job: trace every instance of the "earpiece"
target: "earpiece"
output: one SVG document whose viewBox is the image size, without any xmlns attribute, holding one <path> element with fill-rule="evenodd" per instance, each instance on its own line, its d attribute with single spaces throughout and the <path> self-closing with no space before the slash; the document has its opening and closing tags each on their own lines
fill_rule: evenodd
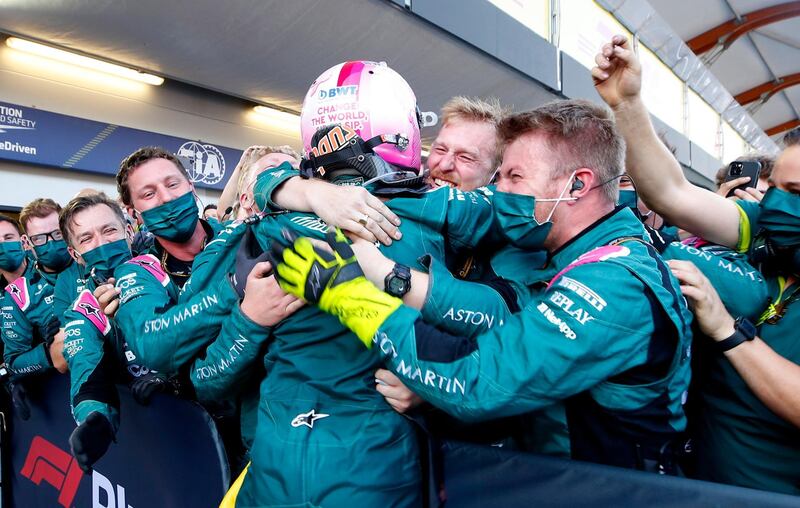
<svg viewBox="0 0 800 508">
<path fill-rule="evenodd" d="M 576 178 L 575 179 L 570 189 L 570 193 L 576 191 L 583 189 L 585 185 L 580 179 Z"/>
</svg>

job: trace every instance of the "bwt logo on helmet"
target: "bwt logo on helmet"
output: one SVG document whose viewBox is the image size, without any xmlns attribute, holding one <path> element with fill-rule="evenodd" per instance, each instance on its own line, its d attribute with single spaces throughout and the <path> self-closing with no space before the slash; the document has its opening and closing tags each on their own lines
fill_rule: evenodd
<svg viewBox="0 0 800 508">
<path fill-rule="evenodd" d="M 351 85 L 347 86 L 335 87 L 334 88 L 319 90 L 319 99 L 329 99 L 342 96 L 355 96 L 358 92 L 358 85 Z"/>
<path fill-rule="evenodd" d="M 195 142 L 186 142 L 177 150 L 176 155 L 181 158 L 192 182 L 199 182 L 211 185 L 219 183 L 223 178 L 225 174 L 225 160 L 223 155 L 219 149 L 212 145 Z"/>
</svg>

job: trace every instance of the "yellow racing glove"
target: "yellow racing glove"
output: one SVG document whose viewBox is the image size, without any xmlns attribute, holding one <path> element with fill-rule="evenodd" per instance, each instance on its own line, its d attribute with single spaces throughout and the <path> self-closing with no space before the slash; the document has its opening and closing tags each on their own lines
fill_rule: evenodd
<svg viewBox="0 0 800 508">
<path fill-rule="evenodd" d="M 343 325 L 355 333 L 369 349 L 376 331 L 389 316 L 403 304 L 401 300 L 383 292 L 366 279 L 344 234 L 338 228 L 326 234 L 327 248 L 323 245 L 316 245 L 307 237 L 299 237 L 287 230 L 283 231 L 284 242 L 272 242 L 272 254 L 280 285 L 285 291 L 316 305 L 322 310 L 339 318 Z"/>
</svg>

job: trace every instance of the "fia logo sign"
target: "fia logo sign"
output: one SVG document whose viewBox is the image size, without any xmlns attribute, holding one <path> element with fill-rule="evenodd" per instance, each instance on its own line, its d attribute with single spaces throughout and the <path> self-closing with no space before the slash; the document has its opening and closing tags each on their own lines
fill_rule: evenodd
<svg viewBox="0 0 800 508">
<path fill-rule="evenodd" d="M 225 174 L 225 160 L 220 150 L 214 146 L 209 144 L 203 144 L 196 142 L 187 142 L 182 145 L 176 153 L 178 157 L 182 159 L 192 182 L 198 182 L 211 185 L 219 183 L 223 178 Z"/>
</svg>

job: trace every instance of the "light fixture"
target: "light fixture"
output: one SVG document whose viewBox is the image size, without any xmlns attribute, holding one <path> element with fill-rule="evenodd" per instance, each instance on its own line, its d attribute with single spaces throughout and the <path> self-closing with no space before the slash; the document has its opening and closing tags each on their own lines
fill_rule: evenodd
<svg viewBox="0 0 800 508">
<path fill-rule="evenodd" d="M 6 41 L 6 45 L 11 48 L 39 56 L 56 60 L 77 66 L 152 85 L 159 86 L 164 82 L 164 78 L 151 74 L 138 71 L 134 69 L 96 59 L 15 37 L 9 37 Z"/>
<path fill-rule="evenodd" d="M 295 132 L 300 132 L 300 117 L 298 115 L 275 109 L 262 105 L 258 105 L 253 108 L 254 112 L 258 114 L 259 117 L 278 127 Z"/>
</svg>

